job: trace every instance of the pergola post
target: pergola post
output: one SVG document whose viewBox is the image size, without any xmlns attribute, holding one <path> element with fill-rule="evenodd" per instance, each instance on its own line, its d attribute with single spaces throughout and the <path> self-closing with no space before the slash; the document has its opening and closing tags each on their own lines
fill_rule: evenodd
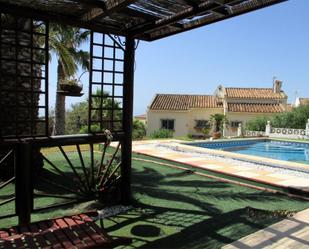
<svg viewBox="0 0 309 249">
<path fill-rule="evenodd" d="M 17 149 L 15 162 L 16 180 L 16 186 L 15 184 L 16 192 L 16 200 L 15 205 L 16 212 L 18 216 L 18 221 L 19 225 L 27 224 L 31 222 L 31 214 L 33 202 L 33 198 L 32 165 L 32 147 L 30 143 L 22 143 L 18 145 Z"/>
<path fill-rule="evenodd" d="M 124 204 L 129 204 L 131 201 L 131 171 L 132 149 L 132 137 L 133 115 L 133 100 L 134 78 L 134 71 L 135 49 L 135 43 L 133 37 L 126 37 L 125 47 L 124 62 L 124 75 L 123 98 L 123 129 L 125 134 L 124 138 L 122 142 L 122 159 L 121 172 L 122 176 L 121 187 L 121 202 Z"/>
</svg>

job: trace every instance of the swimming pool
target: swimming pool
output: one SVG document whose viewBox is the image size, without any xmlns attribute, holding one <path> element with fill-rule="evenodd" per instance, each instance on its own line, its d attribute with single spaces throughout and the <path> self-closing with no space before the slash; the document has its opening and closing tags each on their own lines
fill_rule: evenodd
<svg viewBox="0 0 309 249">
<path fill-rule="evenodd" d="M 269 140 L 243 140 L 239 141 L 233 140 L 235 141 L 208 142 L 200 143 L 191 143 L 190 145 L 206 148 L 226 151 L 249 155 L 264 157 L 274 159 L 287 161 L 300 163 L 309 164 L 309 143 L 303 143 L 283 141 Z"/>
</svg>

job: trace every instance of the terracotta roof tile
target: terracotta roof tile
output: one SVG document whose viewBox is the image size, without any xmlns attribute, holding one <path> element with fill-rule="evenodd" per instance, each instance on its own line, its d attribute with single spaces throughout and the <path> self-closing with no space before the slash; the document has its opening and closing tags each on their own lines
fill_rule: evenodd
<svg viewBox="0 0 309 249">
<path fill-rule="evenodd" d="M 284 92 L 276 93 L 274 92 L 272 88 L 225 88 L 226 92 L 228 98 L 236 98 L 255 99 L 279 99 L 286 98 L 286 94 Z"/>
<path fill-rule="evenodd" d="M 228 111 L 231 112 L 242 112 L 261 113 L 277 113 L 284 112 L 284 109 L 282 105 L 278 104 L 268 104 L 242 103 L 229 103 L 228 106 Z"/>
<path fill-rule="evenodd" d="M 286 111 L 292 111 L 293 109 L 293 105 L 291 104 L 287 104 L 286 109 Z"/>
<path fill-rule="evenodd" d="M 150 107 L 151 110 L 188 110 L 191 108 L 222 108 L 222 103 L 218 102 L 216 97 L 215 96 L 207 95 L 190 95 L 168 94 L 157 94 L 154 99 Z"/>
</svg>

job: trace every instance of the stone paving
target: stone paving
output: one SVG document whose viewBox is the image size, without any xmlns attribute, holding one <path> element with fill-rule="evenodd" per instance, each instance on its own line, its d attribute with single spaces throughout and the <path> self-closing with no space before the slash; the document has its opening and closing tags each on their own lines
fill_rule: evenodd
<svg viewBox="0 0 309 249">
<path fill-rule="evenodd" d="M 221 248 L 223 249 L 259 249 L 263 248 L 272 249 L 309 249 L 309 208 L 294 215 L 293 217 L 285 219 L 264 229 L 258 231 L 232 243 Z"/>
<path fill-rule="evenodd" d="M 224 174 L 227 174 L 252 180 L 266 183 L 277 186 L 301 189 L 306 192 L 309 192 L 309 173 L 299 172 L 297 167 L 301 170 L 308 166 L 291 163 L 287 163 L 290 168 L 295 168 L 295 172 L 292 170 L 287 170 L 279 168 L 268 167 L 257 163 L 251 163 L 228 158 L 233 154 L 223 152 L 215 153 L 203 148 L 187 147 L 181 144 L 184 141 L 170 140 L 151 140 L 147 141 L 137 141 L 133 142 L 133 152 L 186 164 L 197 167 Z M 309 208 L 289 218 L 265 228 L 223 247 L 222 249 L 259 249 L 263 248 L 272 249 L 309 249 Z M 272 160 L 257 158 L 255 160 L 262 160 L 263 163 L 268 162 L 275 162 Z M 241 159 L 247 158 L 245 155 L 241 155 Z"/>
<path fill-rule="evenodd" d="M 264 158 L 254 157 L 255 162 L 246 162 L 235 159 L 235 153 L 227 152 L 196 147 L 180 144 L 184 141 L 170 140 L 148 140 L 144 141 L 137 141 L 133 142 L 133 152 L 142 154 L 186 164 L 219 173 L 226 174 L 247 179 L 265 183 L 286 188 L 292 188 L 299 189 L 306 192 L 309 192 L 309 166 L 300 164 L 280 161 L 279 163 L 283 164 L 290 169 L 286 169 L 270 167 L 263 165 L 268 162 L 274 163 L 274 160 Z M 246 158 L 254 158 L 249 156 L 237 154 L 242 160 Z M 259 164 L 258 161 L 260 161 L 264 164 Z M 303 172 L 303 170 L 307 170 L 307 172 Z"/>
</svg>

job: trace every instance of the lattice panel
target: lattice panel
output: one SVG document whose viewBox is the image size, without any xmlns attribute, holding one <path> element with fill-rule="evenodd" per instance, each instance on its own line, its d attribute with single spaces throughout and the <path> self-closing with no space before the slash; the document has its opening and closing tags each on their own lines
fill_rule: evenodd
<svg viewBox="0 0 309 249">
<path fill-rule="evenodd" d="M 101 132 L 105 129 L 108 129 L 113 132 L 123 131 L 123 99 L 124 55 L 124 49 L 112 36 L 99 33 L 91 32 L 91 42 L 90 46 L 91 62 L 89 96 L 89 133 Z"/>
<path fill-rule="evenodd" d="M 25 137 L 46 136 L 48 133 L 48 46 L 48 23 L 28 18 L 23 18 L 7 14 L 1 13 L 0 28 L 0 60 L 1 64 L 0 71 L 0 137 Z"/>
</svg>

